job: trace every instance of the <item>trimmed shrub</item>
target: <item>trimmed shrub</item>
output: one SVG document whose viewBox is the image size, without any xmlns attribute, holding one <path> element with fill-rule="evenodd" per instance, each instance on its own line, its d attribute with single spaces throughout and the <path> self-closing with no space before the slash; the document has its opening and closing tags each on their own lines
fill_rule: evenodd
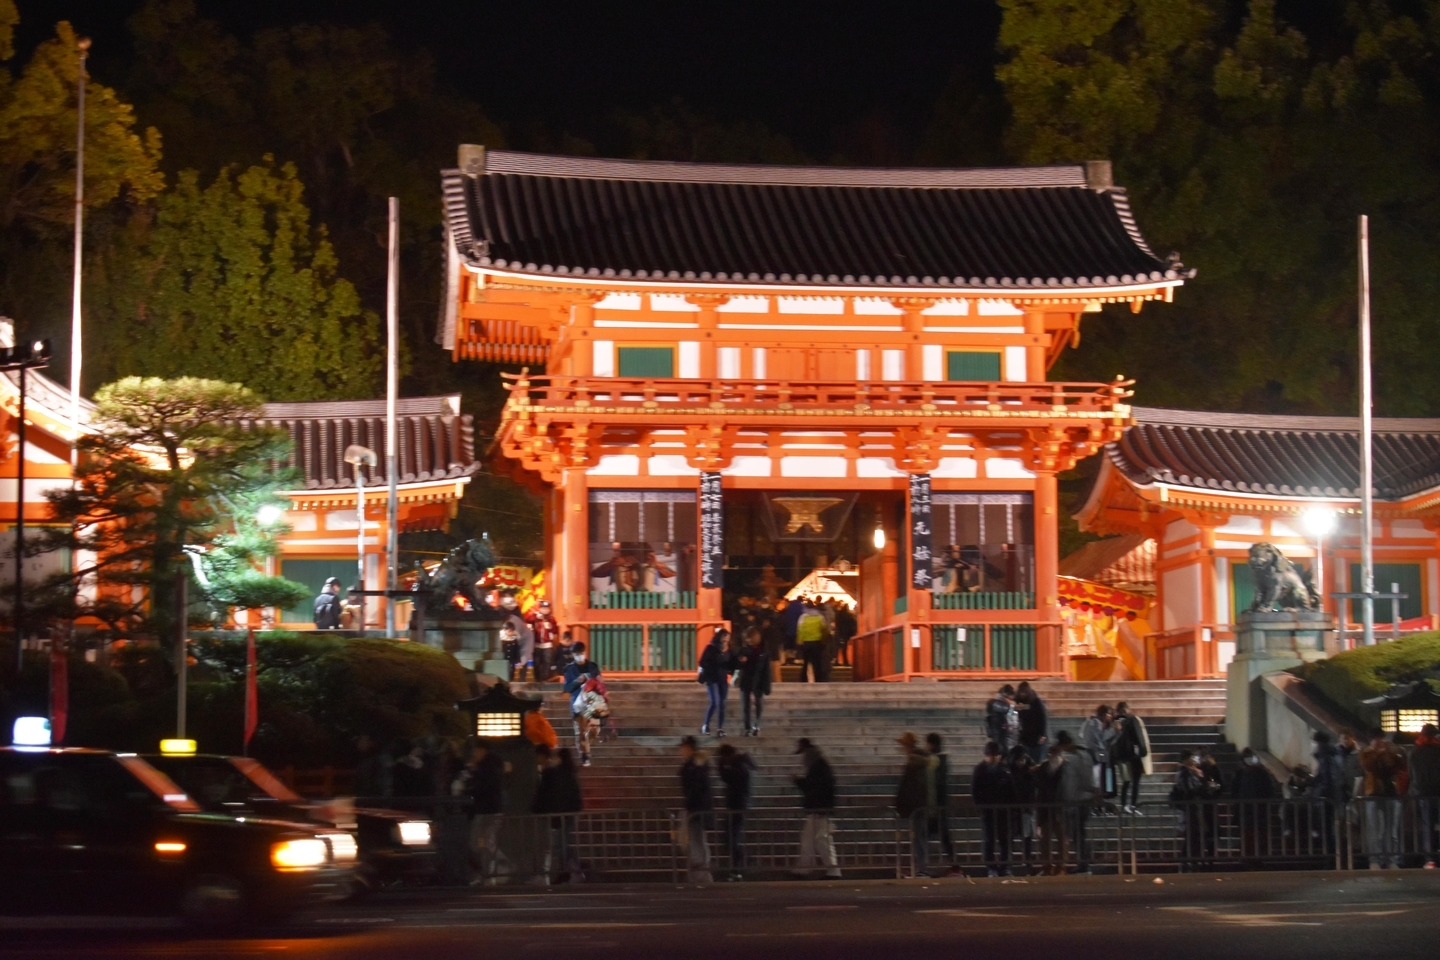
<svg viewBox="0 0 1440 960">
<path fill-rule="evenodd" d="M 1330 658 L 1302 666 L 1292 671 L 1312 684 L 1337 707 L 1373 727 L 1379 720 L 1378 710 L 1361 705 L 1361 701 L 1378 696 L 1395 684 L 1428 679 L 1434 686 L 1436 677 L 1440 677 L 1440 632 L 1427 632 L 1340 653 Z"/>
</svg>

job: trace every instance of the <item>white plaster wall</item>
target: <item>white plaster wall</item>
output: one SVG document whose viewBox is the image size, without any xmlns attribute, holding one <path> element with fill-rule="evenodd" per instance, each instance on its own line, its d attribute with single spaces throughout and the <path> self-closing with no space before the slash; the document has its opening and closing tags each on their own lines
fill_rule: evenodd
<svg viewBox="0 0 1440 960">
<path fill-rule="evenodd" d="M 1198 563 L 1166 571 L 1161 575 L 1161 587 L 1163 595 L 1163 630 L 1169 630 L 1195 624 L 1200 620 L 1201 575 Z"/>
</svg>

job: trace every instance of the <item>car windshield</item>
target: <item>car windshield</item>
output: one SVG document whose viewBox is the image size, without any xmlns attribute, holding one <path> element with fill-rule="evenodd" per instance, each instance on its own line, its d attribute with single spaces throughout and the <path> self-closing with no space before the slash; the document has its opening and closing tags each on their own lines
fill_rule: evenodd
<svg viewBox="0 0 1440 960">
<path fill-rule="evenodd" d="M 171 779 L 137 756 L 120 756 L 116 758 L 121 765 L 171 808 L 181 812 L 199 812 L 200 806 L 180 787 Z"/>
<path fill-rule="evenodd" d="M 212 810 L 245 806 L 259 799 L 292 803 L 299 799 L 258 763 L 240 758 L 229 759 L 221 757 L 162 757 L 151 760 L 205 807 Z M 251 764 L 264 773 L 259 777 L 249 776 Z"/>
</svg>

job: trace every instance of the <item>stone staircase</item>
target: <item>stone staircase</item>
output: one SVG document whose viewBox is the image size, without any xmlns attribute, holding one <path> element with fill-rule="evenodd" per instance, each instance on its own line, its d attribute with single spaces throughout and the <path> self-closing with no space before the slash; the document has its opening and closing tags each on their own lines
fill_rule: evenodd
<svg viewBox="0 0 1440 960">
<path fill-rule="evenodd" d="M 941 734 L 950 757 L 953 797 L 967 795 L 970 770 L 982 755 L 984 704 L 998 684 L 992 681 L 927 681 L 908 683 L 777 684 L 767 702 L 760 737 L 741 737 L 738 690 L 732 692 L 727 708 L 727 741 L 751 754 L 759 769 L 754 782 L 755 807 L 790 807 L 799 802 L 789 776 L 801 769 L 794 754 L 796 739 L 807 736 L 821 748 L 835 769 L 841 807 L 889 807 L 903 762 L 895 739 L 904 732 Z M 656 809 L 680 806 L 678 741 L 686 734 L 698 735 L 706 704 L 706 692 L 699 684 L 669 681 L 619 681 L 608 684 L 619 737 L 593 747 L 593 766 L 581 771 L 587 809 Z M 1051 738 L 1061 729 L 1078 736 L 1080 725 L 1098 704 L 1123 700 L 1146 721 L 1155 755 L 1155 775 L 1145 781 L 1141 800 L 1165 801 L 1181 749 L 1204 746 L 1216 753 L 1223 766 L 1234 764 L 1233 752 L 1220 733 L 1225 709 L 1224 681 L 1086 682 L 1040 681 L 1034 684 L 1049 709 Z M 518 687 L 545 695 L 544 711 L 566 745 L 573 745 L 567 698 L 556 683 Z M 700 738 L 708 753 L 722 741 Z"/>
</svg>

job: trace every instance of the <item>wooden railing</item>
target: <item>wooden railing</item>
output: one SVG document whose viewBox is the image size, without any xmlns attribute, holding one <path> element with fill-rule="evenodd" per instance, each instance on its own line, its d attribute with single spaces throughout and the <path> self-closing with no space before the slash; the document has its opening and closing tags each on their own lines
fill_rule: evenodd
<svg viewBox="0 0 1440 960">
<path fill-rule="evenodd" d="M 1211 624 L 1197 624 L 1162 632 L 1149 634 L 1144 637 L 1146 653 L 1146 677 L 1157 680 L 1205 679 L 1223 676 L 1219 663 L 1218 645 L 1221 641 L 1234 639 L 1228 629 Z"/>
<path fill-rule="evenodd" d="M 1060 625 L 1045 623 L 988 623 L 954 624 L 920 623 L 906 619 L 852 639 L 851 652 L 855 680 L 908 680 L 911 676 L 1020 677 L 1065 675 L 1059 655 Z"/>
<path fill-rule="evenodd" d="M 714 415 L 718 413 L 773 416 L 799 410 L 809 417 L 818 414 L 892 416 L 898 412 L 935 417 L 1045 417 L 1104 418 L 1129 416 L 1130 381 L 1118 379 L 1110 383 L 1078 383 L 944 382 L 902 381 L 892 382 L 660 379 L 521 375 L 501 374 L 512 382 L 503 417 L 508 420 L 538 413 L 570 413 L 674 416 L 678 414 Z"/>
</svg>

